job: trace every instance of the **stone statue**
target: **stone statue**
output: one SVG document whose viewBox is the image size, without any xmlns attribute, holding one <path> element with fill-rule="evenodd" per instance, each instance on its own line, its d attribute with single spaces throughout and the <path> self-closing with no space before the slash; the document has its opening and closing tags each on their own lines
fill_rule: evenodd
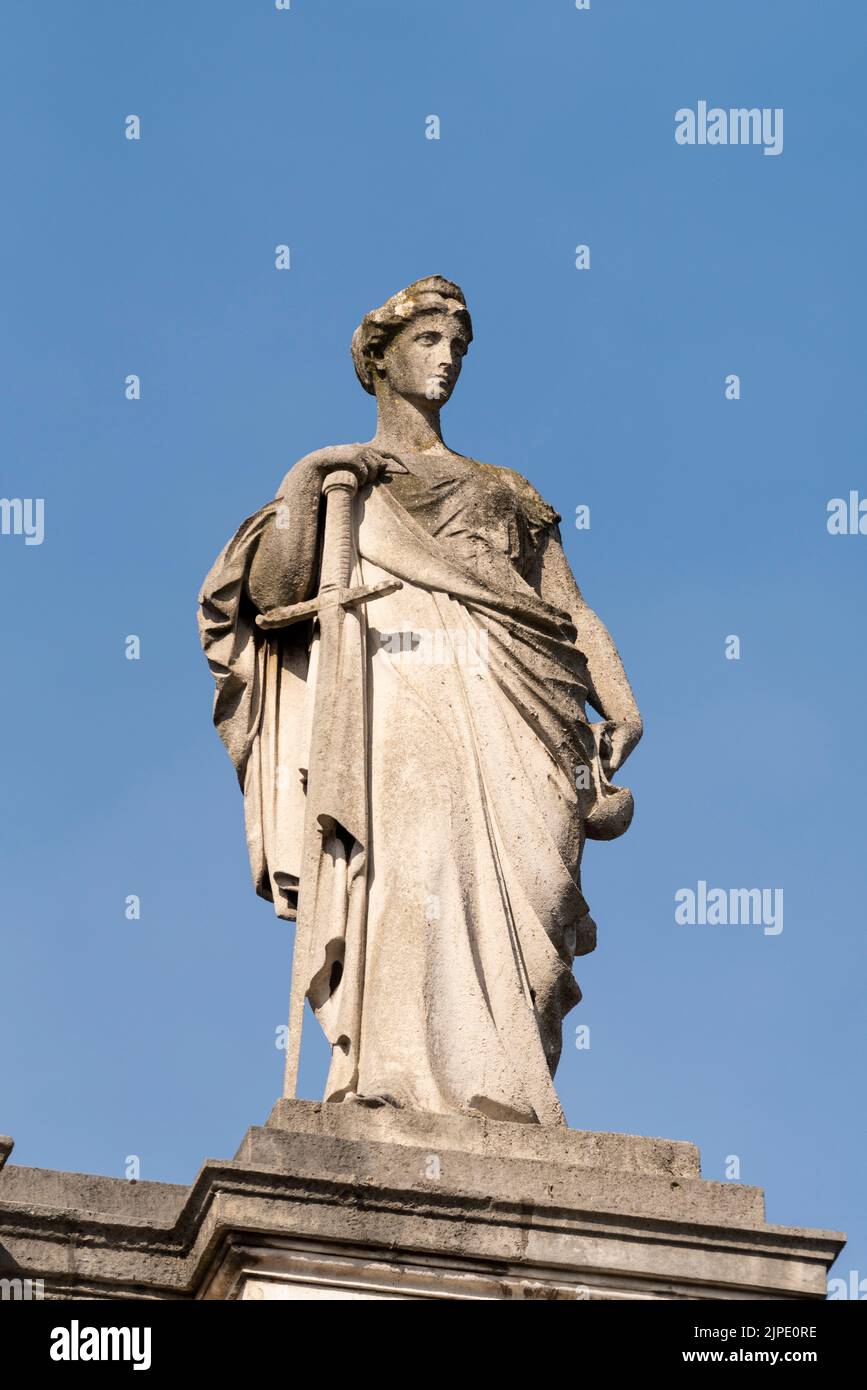
<svg viewBox="0 0 867 1390">
<path fill-rule="evenodd" d="M 554 1125 L 565 1121 L 552 1080 L 561 1050 L 563 1017 L 582 997 L 572 973 L 573 958 L 595 948 L 595 927 L 579 885 L 584 838 L 611 839 L 629 827 L 632 795 L 609 781 L 642 736 L 640 715 L 613 640 L 576 585 L 561 545 L 558 514 L 519 473 L 456 454 L 443 443 L 439 415 L 455 388 L 473 330 L 462 290 L 439 276 L 418 281 L 366 315 L 351 342 L 360 384 L 377 400 L 377 430 L 370 443 L 324 447 L 294 464 L 271 502 L 243 523 L 216 561 L 201 591 L 200 634 L 216 684 L 214 721 L 236 767 L 243 794 L 254 886 L 282 918 L 296 919 L 285 1094 L 294 1096 L 304 1001 L 309 1001 L 332 1047 L 325 1100 Z M 588 723 L 587 702 L 603 717 Z"/>
</svg>

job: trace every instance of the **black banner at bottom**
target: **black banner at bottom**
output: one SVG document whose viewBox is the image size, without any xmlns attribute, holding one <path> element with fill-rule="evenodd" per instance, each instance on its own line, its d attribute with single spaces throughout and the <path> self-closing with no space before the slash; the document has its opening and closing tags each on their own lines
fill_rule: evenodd
<svg viewBox="0 0 867 1390">
<path fill-rule="evenodd" d="M 407 1324 L 343 1325 L 338 1336 L 333 1324 L 333 1307 L 320 1310 L 328 1322 L 319 1328 L 309 1320 L 312 1309 L 293 1314 L 290 1303 L 360 1302 L 359 1318 L 371 1314 L 370 1302 L 393 1301 L 326 1296 L 258 1301 L 254 1306 L 174 1301 L 0 1302 L 0 1330 L 5 1364 L 18 1357 L 21 1367 L 57 1378 L 100 1376 L 100 1371 L 160 1376 L 192 1370 L 226 1376 L 236 1370 L 255 1383 L 272 1369 L 299 1376 L 325 1352 L 332 1373 L 343 1349 L 348 1362 L 375 1357 L 378 1362 L 390 1344 L 396 1353 Z M 577 1301 L 560 1334 L 574 1339 L 577 1356 L 603 1355 L 609 1371 L 725 1366 L 808 1367 L 826 1372 L 858 1363 L 858 1346 L 864 1325 L 858 1303 L 800 1301 L 588 1300 Z M 490 1340 L 493 1325 L 485 1325 L 485 1362 L 493 1350 L 513 1355 L 515 1323 Z M 426 1347 L 422 1360 L 428 1374 L 437 1367 L 437 1351 Z M 453 1363 L 455 1344 L 440 1342 L 443 1365 Z M 466 1342 L 467 1325 L 460 1325 L 463 1361 L 473 1342 Z M 403 1301 L 447 1302 L 459 1300 L 397 1299 Z"/>
</svg>

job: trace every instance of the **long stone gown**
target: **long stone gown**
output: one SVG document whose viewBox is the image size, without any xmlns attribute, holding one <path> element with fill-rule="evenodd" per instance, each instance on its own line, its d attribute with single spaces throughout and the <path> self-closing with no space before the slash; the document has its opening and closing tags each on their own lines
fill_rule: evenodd
<svg viewBox="0 0 867 1390">
<path fill-rule="evenodd" d="M 264 527 L 280 523 L 291 546 L 291 522 L 279 497 L 245 522 L 220 556 L 202 588 L 201 636 L 216 682 L 215 723 L 234 761 L 244 797 L 253 882 L 282 918 L 295 916 L 302 873 L 316 875 L 306 994 L 333 1049 L 325 1100 L 385 1099 L 405 1108 L 547 1124 L 565 1123 L 552 1079 L 560 1055 L 563 1017 L 581 997 L 572 973 L 573 956 L 593 950 L 596 930 L 579 887 L 586 800 L 576 788 L 576 771 L 592 759 L 594 746 L 585 715 L 586 665 L 568 614 L 545 601 L 538 591 L 541 552 L 560 545 L 557 514 L 518 473 L 447 454 L 405 457 L 407 472 L 365 487 L 356 499 L 355 584 L 397 577 L 401 589 L 347 612 L 341 629 L 340 677 L 323 776 L 331 799 L 315 863 L 305 857 L 304 820 L 318 648 L 315 624 L 264 633 L 256 627 L 246 578 Z"/>
</svg>

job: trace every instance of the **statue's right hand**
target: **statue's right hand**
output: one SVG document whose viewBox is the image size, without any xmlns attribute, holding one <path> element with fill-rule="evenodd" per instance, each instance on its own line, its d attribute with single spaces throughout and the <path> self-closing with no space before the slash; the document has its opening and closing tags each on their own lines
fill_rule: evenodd
<svg viewBox="0 0 867 1390">
<path fill-rule="evenodd" d="M 359 488 L 377 480 L 384 472 L 391 471 L 401 472 L 405 471 L 396 455 L 380 451 L 369 444 L 356 443 L 332 446 L 315 451 L 298 462 L 296 468 L 316 473 L 321 480 L 330 472 L 337 470 L 348 470 L 356 476 Z"/>
</svg>

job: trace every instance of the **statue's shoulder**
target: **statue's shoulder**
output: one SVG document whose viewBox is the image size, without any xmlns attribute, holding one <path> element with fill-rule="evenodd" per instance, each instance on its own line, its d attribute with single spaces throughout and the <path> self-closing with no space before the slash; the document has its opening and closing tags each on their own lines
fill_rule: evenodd
<svg viewBox="0 0 867 1390">
<path fill-rule="evenodd" d="M 541 530 L 552 528 L 558 525 L 562 517 L 542 496 L 531 482 L 514 469 L 482 463 L 472 460 L 481 468 L 496 476 L 498 481 L 507 485 L 518 497 L 532 526 Z"/>
</svg>

